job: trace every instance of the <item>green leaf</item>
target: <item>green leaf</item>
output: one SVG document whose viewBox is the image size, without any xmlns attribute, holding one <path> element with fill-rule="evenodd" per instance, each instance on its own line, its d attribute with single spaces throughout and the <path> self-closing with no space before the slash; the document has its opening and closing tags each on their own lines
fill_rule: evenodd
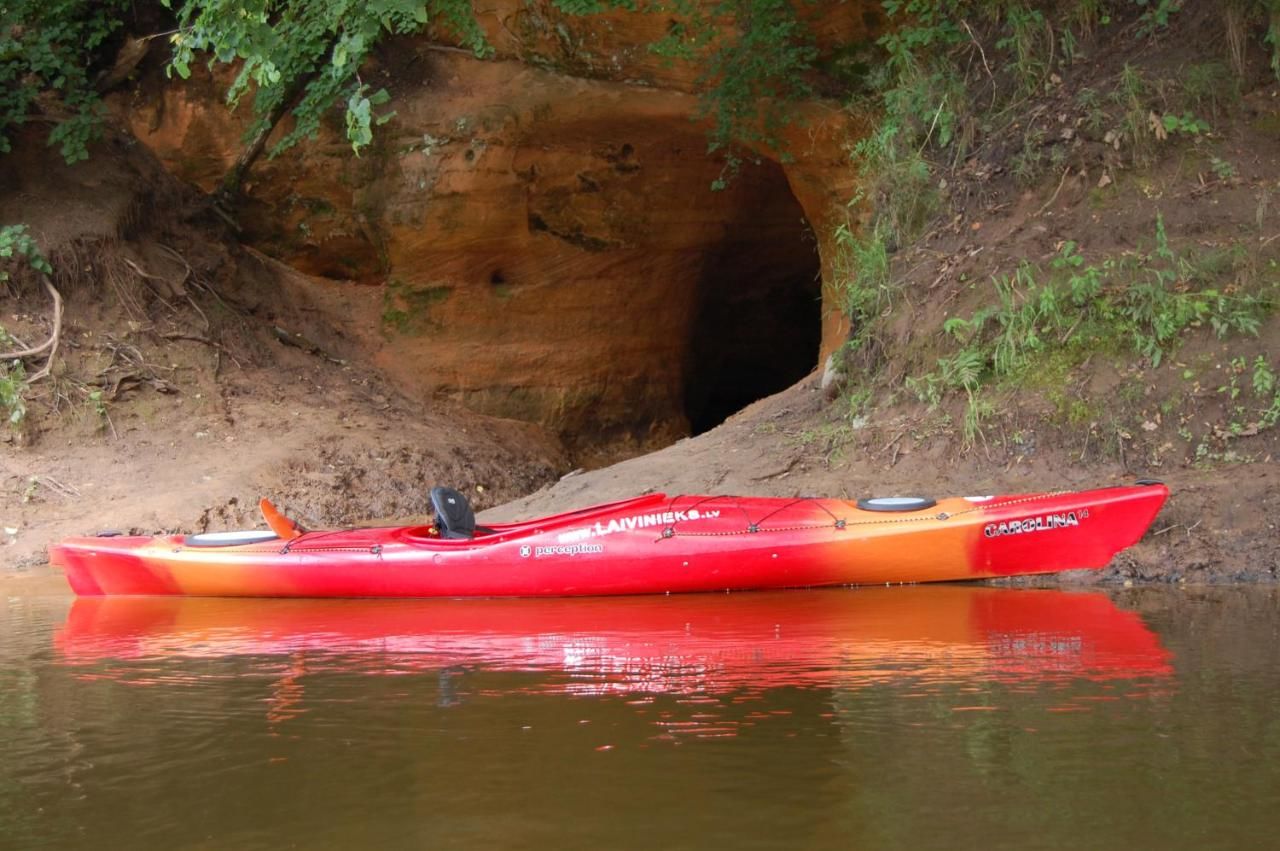
<svg viewBox="0 0 1280 851">
<path fill-rule="evenodd" d="M 227 102 L 234 106 L 244 93 L 253 92 L 253 118 L 246 139 L 277 119 L 279 103 L 291 101 L 292 128 L 269 150 L 272 157 L 320 131 L 323 116 L 336 105 L 341 106 L 348 139 L 357 153 L 372 141 L 372 128 L 389 121 L 390 113 L 375 115 L 373 107 L 383 106 L 391 99 L 384 90 L 370 95 L 358 76 L 369 51 L 389 35 L 419 33 L 433 18 L 441 20 L 461 43 L 483 56 L 489 49 L 470 0 L 434 0 L 430 4 L 417 0 L 257 0 L 249 4 L 226 0 L 186 0 L 174 4 L 180 29 L 170 67 L 182 77 L 194 52 L 203 53 L 217 63 L 238 64 L 239 70 L 227 90 Z"/>
</svg>

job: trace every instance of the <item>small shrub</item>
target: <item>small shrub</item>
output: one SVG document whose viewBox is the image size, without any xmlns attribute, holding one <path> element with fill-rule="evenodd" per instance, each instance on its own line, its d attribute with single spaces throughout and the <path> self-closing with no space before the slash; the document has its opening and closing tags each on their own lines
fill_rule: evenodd
<svg viewBox="0 0 1280 851">
<path fill-rule="evenodd" d="M 1146 7 L 1140 18 L 1138 33 L 1139 37 L 1146 38 L 1167 27 L 1171 16 L 1180 10 L 1185 0 L 1133 0 L 1140 6 Z"/>
<path fill-rule="evenodd" d="M 1100 134 L 1104 131 L 1108 118 L 1102 103 L 1101 97 L 1095 89 L 1086 87 L 1079 90 L 1076 95 L 1076 103 L 1083 113 L 1084 125 L 1095 136 Z"/>
<path fill-rule="evenodd" d="M 1180 115 L 1172 113 L 1165 113 L 1161 119 L 1161 124 L 1166 134 L 1179 134 L 1197 136 L 1210 132 L 1210 127 L 1208 123 L 1189 112 L 1185 112 Z"/>
<path fill-rule="evenodd" d="M 1054 37 L 1052 28 L 1042 12 L 1020 3 L 1013 3 L 1007 7 L 1005 14 L 1005 36 L 996 42 L 996 48 L 1009 51 L 1013 59 L 1011 66 L 1020 91 L 1024 94 L 1032 94 L 1040 88 L 1049 71 L 1046 58 L 1051 56 Z"/>
<path fill-rule="evenodd" d="M 52 268 L 48 260 L 44 257 L 37 244 L 30 234 L 25 224 L 0 226 L 0 260 L 22 260 L 34 270 L 45 275 L 52 274 Z M 9 280 L 11 274 L 0 266 L 0 283 Z"/>
<path fill-rule="evenodd" d="M 1234 167 L 1230 162 L 1215 156 L 1210 156 L 1210 166 L 1216 177 L 1220 180 L 1224 181 L 1233 179 L 1236 175 L 1236 171 Z"/>
<path fill-rule="evenodd" d="M 1132 351 L 1157 367 L 1176 347 L 1184 331 L 1205 326 L 1221 338 L 1231 334 L 1256 335 L 1271 304 L 1267 297 L 1213 284 L 1236 272 L 1244 257 L 1236 251 L 1197 255 L 1177 252 L 1170 246 L 1162 217 L 1157 217 L 1154 249 L 1148 254 L 1106 259 L 1096 264 L 1087 263 L 1074 242 L 1065 242 L 1047 270 L 1025 262 L 1011 275 L 992 278 L 993 302 L 969 316 L 951 317 L 943 325 L 943 331 L 958 345 L 958 350 L 937 360 L 935 371 L 909 378 L 906 385 L 923 401 L 936 406 L 950 392 L 963 390 L 966 396 L 966 425 L 982 421 L 982 390 L 989 385 L 1025 379 L 1049 363 L 1068 368 L 1097 351 Z M 1262 396 L 1276 385 L 1266 362 L 1254 368 L 1254 386 Z"/>
<path fill-rule="evenodd" d="M 849 344 L 852 349 L 862 348 L 873 336 L 875 322 L 891 305 L 891 297 L 888 250 L 883 237 L 875 230 L 869 235 L 856 234 L 846 225 L 841 225 L 836 232 L 837 257 L 834 266 L 834 277 L 840 310 L 850 320 L 851 332 Z"/>
<path fill-rule="evenodd" d="M 1183 74 L 1181 87 L 1189 108 L 1197 110 L 1206 110 L 1213 115 L 1220 115 L 1230 106 L 1234 105 L 1240 98 L 1238 79 L 1223 62 L 1216 61 L 1189 64 Z"/>
<path fill-rule="evenodd" d="M 0 407 L 10 427 L 15 428 L 20 427 L 26 417 L 25 393 L 27 386 L 25 382 L 25 370 L 20 360 L 14 360 L 6 364 L 0 364 Z M 7 334 L 0 331 L 0 345 L 7 345 L 10 341 Z"/>
</svg>

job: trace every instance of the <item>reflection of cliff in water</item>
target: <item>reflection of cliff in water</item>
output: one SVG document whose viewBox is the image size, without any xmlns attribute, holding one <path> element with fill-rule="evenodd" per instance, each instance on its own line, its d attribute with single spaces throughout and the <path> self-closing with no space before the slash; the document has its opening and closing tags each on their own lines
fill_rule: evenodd
<svg viewBox="0 0 1280 851">
<path fill-rule="evenodd" d="M 1105 594 L 975 587 L 937 587 L 567 600 L 481 600 L 341 601 L 150 598 L 83 598 L 76 601 L 56 642 L 64 663 L 116 669 L 127 679 L 134 663 L 281 656 L 310 673 L 396 674 L 437 671 L 455 703 L 458 679 L 479 672 L 544 673 L 536 690 L 578 694 L 718 694 L 788 687 L 855 689 L 888 682 L 961 683 L 976 680 L 1018 682 L 1069 679 L 1105 680 L 1171 675 L 1170 655 L 1136 614 L 1118 609 Z"/>
</svg>

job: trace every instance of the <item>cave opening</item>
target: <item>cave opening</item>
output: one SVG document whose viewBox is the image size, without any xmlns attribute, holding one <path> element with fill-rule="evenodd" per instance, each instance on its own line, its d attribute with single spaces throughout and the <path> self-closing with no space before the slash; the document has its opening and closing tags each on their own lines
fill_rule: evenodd
<svg viewBox="0 0 1280 851">
<path fill-rule="evenodd" d="M 554 430 L 578 467 L 594 468 L 665 447 L 682 438 L 706 432 L 751 403 L 785 389 L 809 375 L 818 363 L 823 331 L 822 284 L 818 242 L 782 164 L 764 157 L 745 159 L 723 189 L 712 189 L 724 174 L 724 161 L 706 155 L 706 139 L 687 122 L 621 120 L 611 112 L 606 124 L 548 124 L 521 145 L 511 164 L 522 194 L 523 242 L 506 248 L 497 272 L 490 257 L 481 271 L 488 296 L 503 299 L 501 312 L 486 312 L 482 321 L 500 323 L 504 389 L 486 392 L 477 407 L 499 415 L 542 422 Z M 470 301 L 479 312 L 487 300 Z M 492 343 L 484 353 L 494 359 Z"/>
<path fill-rule="evenodd" d="M 724 224 L 723 239 L 705 254 L 697 281 L 684 381 L 684 411 L 693 435 L 703 434 L 753 402 L 787 388 L 813 371 L 821 343 L 821 269 L 816 240 L 780 165 L 765 161 L 742 169 L 730 191 L 735 195 L 732 214 Z"/>
</svg>

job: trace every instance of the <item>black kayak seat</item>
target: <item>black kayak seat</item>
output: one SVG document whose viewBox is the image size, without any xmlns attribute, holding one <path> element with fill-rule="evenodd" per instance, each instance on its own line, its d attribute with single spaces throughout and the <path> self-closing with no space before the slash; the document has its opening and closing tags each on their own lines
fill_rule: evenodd
<svg viewBox="0 0 1280 851">
<path fill-rule="evenodd" d="M 463 494 L 451 488 L 438 486 L 431 489 L 430 499 L 434 514 L 434 522 L 442 539 L 470 539 L 476 535 L 476 520 L 474 512 Z"/>
</svg>

